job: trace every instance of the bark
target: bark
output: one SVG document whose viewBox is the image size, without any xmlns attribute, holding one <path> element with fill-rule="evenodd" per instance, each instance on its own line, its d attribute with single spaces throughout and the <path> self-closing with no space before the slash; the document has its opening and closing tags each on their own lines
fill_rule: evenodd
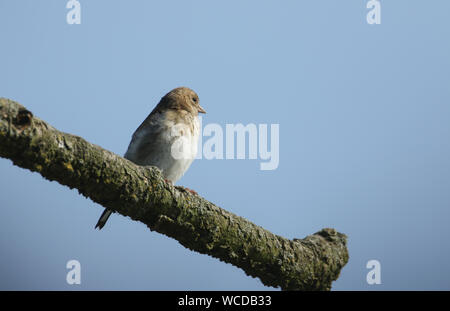
<svg viewBox="0 0 450 311">
<path fill-rule="evenodd" d="M 284 290 L 330 290 L 332 282 L 338 278 L 341 269 L 348 262 L 348 252 L 346 244 L 346 236 L 332 229 L 324 229 L 303 239 L 290 240 L 272 233 L 244 219 L 217 206 L 203 198 L 166 183 L 158 169 L 154 167 L 141 167 L 115 154 L 74 135 L 61 132 L 35 116 L 23 106 L 11 100 L 0 98 L 0 156 L 11 160 L 15 165 L 39 173 L 45 178 L 76 189 L 81 194 L 104 206 L 132 219 L 146 224 L 150 229 L 166 235 L 175 239 L 188 249 L 212 256 L 244 270 L 247 275 L 258 278 L 267 286 L 280 287 Z"/>
</svg>

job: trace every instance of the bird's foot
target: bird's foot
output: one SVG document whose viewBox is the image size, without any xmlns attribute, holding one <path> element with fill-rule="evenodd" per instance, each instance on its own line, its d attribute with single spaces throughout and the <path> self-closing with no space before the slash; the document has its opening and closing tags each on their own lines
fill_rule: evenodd
<svg viewBox="0 0 450 311">
<path fill-rule="evenodd" d="M 186 187 L 180 186 L 176 186 L 176 188 L 182 191 L 186 192 L 190 192 L 191 194 L 198 195 L 198 193 L 196 191 Z"/>
</svg>

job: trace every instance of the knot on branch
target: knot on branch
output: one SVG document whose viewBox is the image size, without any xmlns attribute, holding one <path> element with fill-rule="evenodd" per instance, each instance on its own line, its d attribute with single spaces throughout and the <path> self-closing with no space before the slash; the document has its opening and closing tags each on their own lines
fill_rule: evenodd
<svg viewBox="0 0 450 311">
<path fill-rule="evenodd" d="M 33 114 L 28 110 L 24 108 L 20 108 L 13 122 L 16 127 L 21 131 L 23 130 L 30 125 L 33 117 Z"/>
<path fill-rule="evenodd" d="M 334 242 L 343 242 L 345 246 L 346 242 L 346 235 L 338 232 L 335 229 L 331 228 L 325 228 L 316 233 L 316 234 L 321 236 L 327 240 L 327 241 Z"/>
</svg>

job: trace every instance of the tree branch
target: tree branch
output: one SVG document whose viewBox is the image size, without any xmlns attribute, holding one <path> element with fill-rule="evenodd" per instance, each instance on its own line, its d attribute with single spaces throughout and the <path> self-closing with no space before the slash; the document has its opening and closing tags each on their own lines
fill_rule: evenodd
<svg viewBox="0 0 450 311">
<path fill-rule="evenodd" d="M 280 287 L 284 290 L 330 290 L 332 281 L 337 279 L 342 268 L 348 262 L 348 251 L 346 245 L 346 236 L 331 229 L 324 229 L 303 239 L 290 240 L 274 234 L 250 222 L 223 209 L 200 197 L 166 183 L 158 169 L 154 167 L 141 167 L 80 137 L 61 132 L 38 118 L 21 105 L 8 99 L 0 98 L 0 156 L 12 160 L 15 165 L 37 172 L 47 179 L 56 181 L 71 188 L 77 188 L 79 193 L 108 208 L 145 224 L 151 229 L 178 240 L 185 247 L 203 254 L 207 254 L 243 269 L 247 275 L 258 278 L 267 286 Z"/>
</svg>

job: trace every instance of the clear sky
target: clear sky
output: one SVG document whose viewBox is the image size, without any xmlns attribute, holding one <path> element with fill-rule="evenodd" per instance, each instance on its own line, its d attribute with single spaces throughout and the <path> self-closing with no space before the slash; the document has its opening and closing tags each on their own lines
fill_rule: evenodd
<svg viewBox="0 0 450 311">
<path fill-rule="evenodd" d="M 260 171 L 260 160 L 196 160 L 179 183 L 195 190 L 210 201 L 286 238 L 301 238 L 325 227 L 332 227 L 348 235 L 350 260 L 333 286 L 334 290 L 407 290 L 450 289 L 450 112 L 450 2 L 446 0 L 409 0 L 381 1 L 381 25 L 368 25 L 366 1 L 299 0 L 217 1 L 197 0 L 131 1 L 81 0 L 81 24 L 66 24 L 66 0 L 27 1 L 0 0 L 0 95 L 17 101 L 60 130 L 78 135 L 123 156 L 133 132 L 165 93 L 177 86 L 188 86 L 199 94 L 201 104 L 208 112 L 203 118 L 203 125 L 215 123 L 225 129 L 225 124 L 279 124 L 279 165 L 276 170 Z M 176 241 L 148 229 L 145 225 L 115 214 L 101 232 L 93 228 L 103 208 L 66 187 L 44 180 L 40 175 L 13 166 L 9 160 L 0 159 L 0 289 L 67 290 L 256 290 L 269 289 L 237 268 L 213 258 L 186 250 Z M 66 264 L 71 258 L 81 262 L 81 285 L 67 285 Z M 367 285 L 367 262 L 373 258 L 381 263 L 381 285 Z"/>
</svg>

